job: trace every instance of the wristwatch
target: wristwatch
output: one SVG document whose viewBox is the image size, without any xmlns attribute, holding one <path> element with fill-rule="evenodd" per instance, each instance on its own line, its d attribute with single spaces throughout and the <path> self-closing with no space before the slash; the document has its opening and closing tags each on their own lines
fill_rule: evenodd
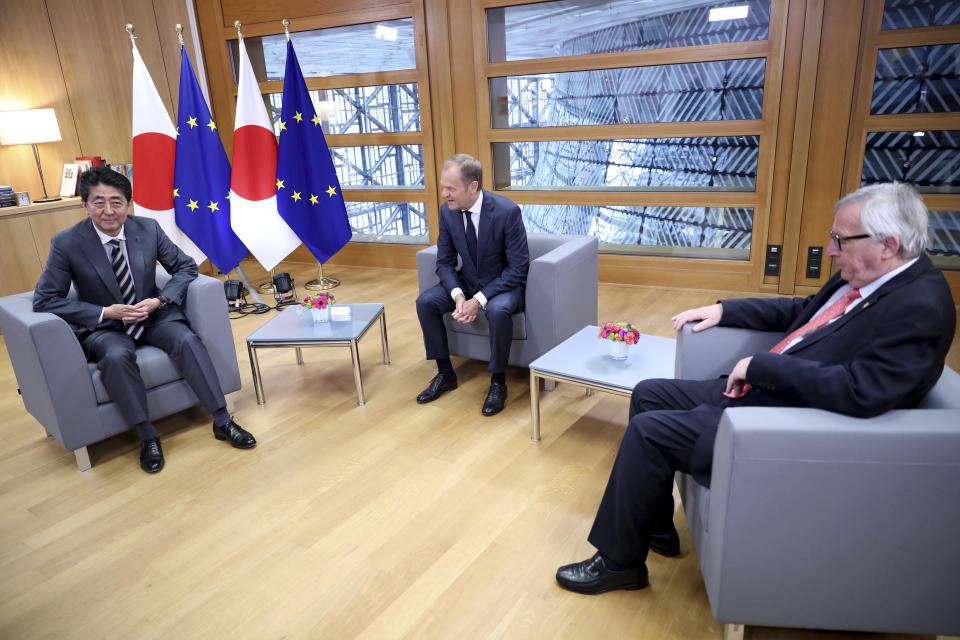
<svg viewBox="0 0 960 640">
<path fill-rule="evenodd" d="M 173 302 L 171 299 L 163 295 L 161 295 L 157 297 L 160 303 L 160 304 L 158 308 L 162 308 Z"/>
</svg>

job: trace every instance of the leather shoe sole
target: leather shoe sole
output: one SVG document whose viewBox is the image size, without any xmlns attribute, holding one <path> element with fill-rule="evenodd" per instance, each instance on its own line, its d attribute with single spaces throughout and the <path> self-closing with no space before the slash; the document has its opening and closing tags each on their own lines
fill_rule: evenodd
<svg viewBox="0 0 960 640">
<path fill-rule="evenodd" d="M 456 377 L 448 377 L 438 373 L 430 382 L 427 388 L 422 391 L 416 398 L 417 403 L 422 404 L 428 403 L 433 401 L 440 397 L 445 392 L 455 390 L 458 386 L 458 382 Z"/>
<path fill-rule="evenodd" d="M 582 594 L 593 595 L 615 590 L 637 590 L 646 588 L 649 584 L 647 571 L 645 565 L 621 571 L 614 571 L 607 568 L 604 559 L 600 553 L 596 553 L 592 558 L 577 563 L 560 567 L 557 571 L 556 578 L 559 585 L 568 590 Z"/>
<path fill-rule="evenodd" d="M 505 385 L 494 383 L 490 385 L 486 398 L 482 407 L 482 414 L 485 416 L 492 416 L 502 411 L 505 406 L 507 394 L 507 389 Z"/>
<path fill-rule="evenodd" d="M 677 557 L 680 553 L 680 541 L 677 531 L 674 529 L 668 533 L 662 534 L 651 534 L 650 539 L 650 549 L 660 555 L 667 557 Z"/>
</svg>

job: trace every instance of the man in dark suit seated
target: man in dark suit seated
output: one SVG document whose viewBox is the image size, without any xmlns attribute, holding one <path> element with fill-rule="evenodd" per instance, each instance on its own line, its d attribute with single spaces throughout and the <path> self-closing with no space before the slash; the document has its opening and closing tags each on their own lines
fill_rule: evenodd
<svg viewBox="0 0 960 640">
<path fill-rule="evenodd" d="M 483 308 L 489 325 L 491 384 L 482 407 L 482 415 L 490 416 L 500 412 L 505 406 L 507 392 L 505 374 L 513 334 L 512 315 L 522 309 L 529 259 L 526 235 L 519 207 L 508 199 L 481 189 L 482 165 L 467 154 L 456 154 L 443 163 L 440 182 L 445 203 L 440 208 L 436 268 L 441 283 L 419 295 L 416 305 L 426 348 L 426 357 L 437 361 L 438 373 L 417 397 L 417 403 L 433 402 L 443 393 L 457 388 L 457 379 L 450 360 L 446 330 L 443 323 L 443 315 L 448 312 L 460 323 L 472 323 Z M 462 266 L 456 266 L 459 256 Z"/>
<path fill-rule="evenodd" d="M 206 409 L 214 416 L 213 434 L 218 440 L 228 440 L 235 448 L 248 449 L 256 445 L 254 437 L 234 422 L 229 414 L 214 366 L 200 338 L 192 331 L 181 309 L 189 283 L 197 277 L 197 264 L 168 239 L 155 220 L 144 217 L 128 217 L 132 186 L 126 177 L 108 168 L 98 167 L 83 173 L 78 184 L 82 202 L 89 217 L 53 237 L 46 267 L 36 287 L 33 306 L 35 311 L 55 313 L 69 323 L 89 360 L 97 364 L 104 386 L 127 423 L 135 428 L 141 441 L 140 463 L 143 470 L 151 474 L 160 471 L 165 463 L 157 432 L 148 419 L 145 386 L 136 361 L 136 346 L 145 344 L 158 347 L 169 355 Z M 154 280 L 158 260 L 172 277 L 159 291 Z M 67 297 L 72 281 L 78 297 Z"/>
<path fill-rule="evenodd" d="M 770 350 L 740 360 L 727 377 L 708 381 L 650 380 L 637 384 L 631 399 L 630 420 L 588 540 L 599 550 L 591 559 L 558 568 L 556 579 L 565 589 L 590 594 L 619 589 L 640 589 L 649 584 L 645 564 L 648 548 L 667 556 L 679 553 L 679 541 L 673 525 L 672 481 L 676 470 L 691 474 L 700 484 L 709 488 L 714 442 L 720 416 L 727 406 L 775 406 L 813 407 L 864 418 L 917 404 L 939 379 L 955 330 L 955 308 L 946 280 L 925 254 L 928 213 L 918 193 L 907 184 L 891 183 L 865 187 L 841 199 L 835 206 L 828 253 L 840 271 L 811 297 L 730 300 L 680 313 L 672 319 L 677 331 L 687 322 L 699 322 L 692 330 L 699 332 L 715 325 L 784 332 L 785 338 Z"/>
</svg>

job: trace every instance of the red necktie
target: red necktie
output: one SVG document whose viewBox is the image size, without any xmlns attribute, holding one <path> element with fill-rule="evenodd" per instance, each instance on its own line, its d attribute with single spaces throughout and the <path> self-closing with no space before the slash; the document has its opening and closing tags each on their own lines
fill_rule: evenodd
<svg viewBox="0 0 960 640">
<path fill-rule="evenodd" d="M 788 335 L 770 349 L 771 353 L 779 354 L 787 348 L 793 341 L 799 337 L 808 335 L 844 313 L 847 307 L 854 301 L 860 298 L 860 289 L 852 289 L 822 312 Z M 751 385 L 744 383 L 738 395 L 727 395 L 736 398 L 742 397 L 751 389 Z"/>
<path fill-rule="evenodd" d="M 772 348 L 769 352 L 778 354 L 785 350 L 789 344 L 799 337 L 804 336 L 823 326 L 832 320 L 842 315 L 850 304 L 861 297 L 859 289 L 852 289 L 825 310 L 788 335 Z"/>
</svg>

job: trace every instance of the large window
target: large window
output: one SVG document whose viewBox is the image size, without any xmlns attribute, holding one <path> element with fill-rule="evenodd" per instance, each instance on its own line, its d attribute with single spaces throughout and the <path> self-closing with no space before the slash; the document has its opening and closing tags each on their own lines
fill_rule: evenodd
<svg viewBox="0 0 960 640">
<path fill-rule="evenodd" d="M 860 91 L 869 97 L 868 108 L 856 114 L 852 145 L 848 152 L 849 179 L 848 190 L 856 187 L 855 178 L 862 185 L 896 180 L 912 184 L 921 192 L 930 211 L 928 230 L 928 251 L 942 268 L 960 269 L 960 29 L 955 29 L 952 39 L 941 30 L 922 28 L 960 25 L 960 0 L 885 0 L 883 7 L 869 6 L 866 19 L 870 34 L 866 41 Z M 905 33 L 897 33 L 898 29 L 914 29 Z"/>
<path fill-rule="evenodd" d="M 767 95 L 768 69 L 782 64 L 778 44 L 771 41 L 771 6 L 768 0 L 725 2 L 686 0 L 654 3 L 631 0 L 562 0 L 486 9 L 487 75 L 490 120 L 487 132 L 494 187 L 521 203 L 526 226 L 535 231 L 597 235 L 604 251 L 749 260 L 757 207 L 768 201 L 763 177 L 773 170 L 769 161 L 761 166 L 762 148 L 773 143 L 771 124 L 778 93 Z M 786 19 L 781 7 L 773 15 L 778 22 Z"/>
</svg>

